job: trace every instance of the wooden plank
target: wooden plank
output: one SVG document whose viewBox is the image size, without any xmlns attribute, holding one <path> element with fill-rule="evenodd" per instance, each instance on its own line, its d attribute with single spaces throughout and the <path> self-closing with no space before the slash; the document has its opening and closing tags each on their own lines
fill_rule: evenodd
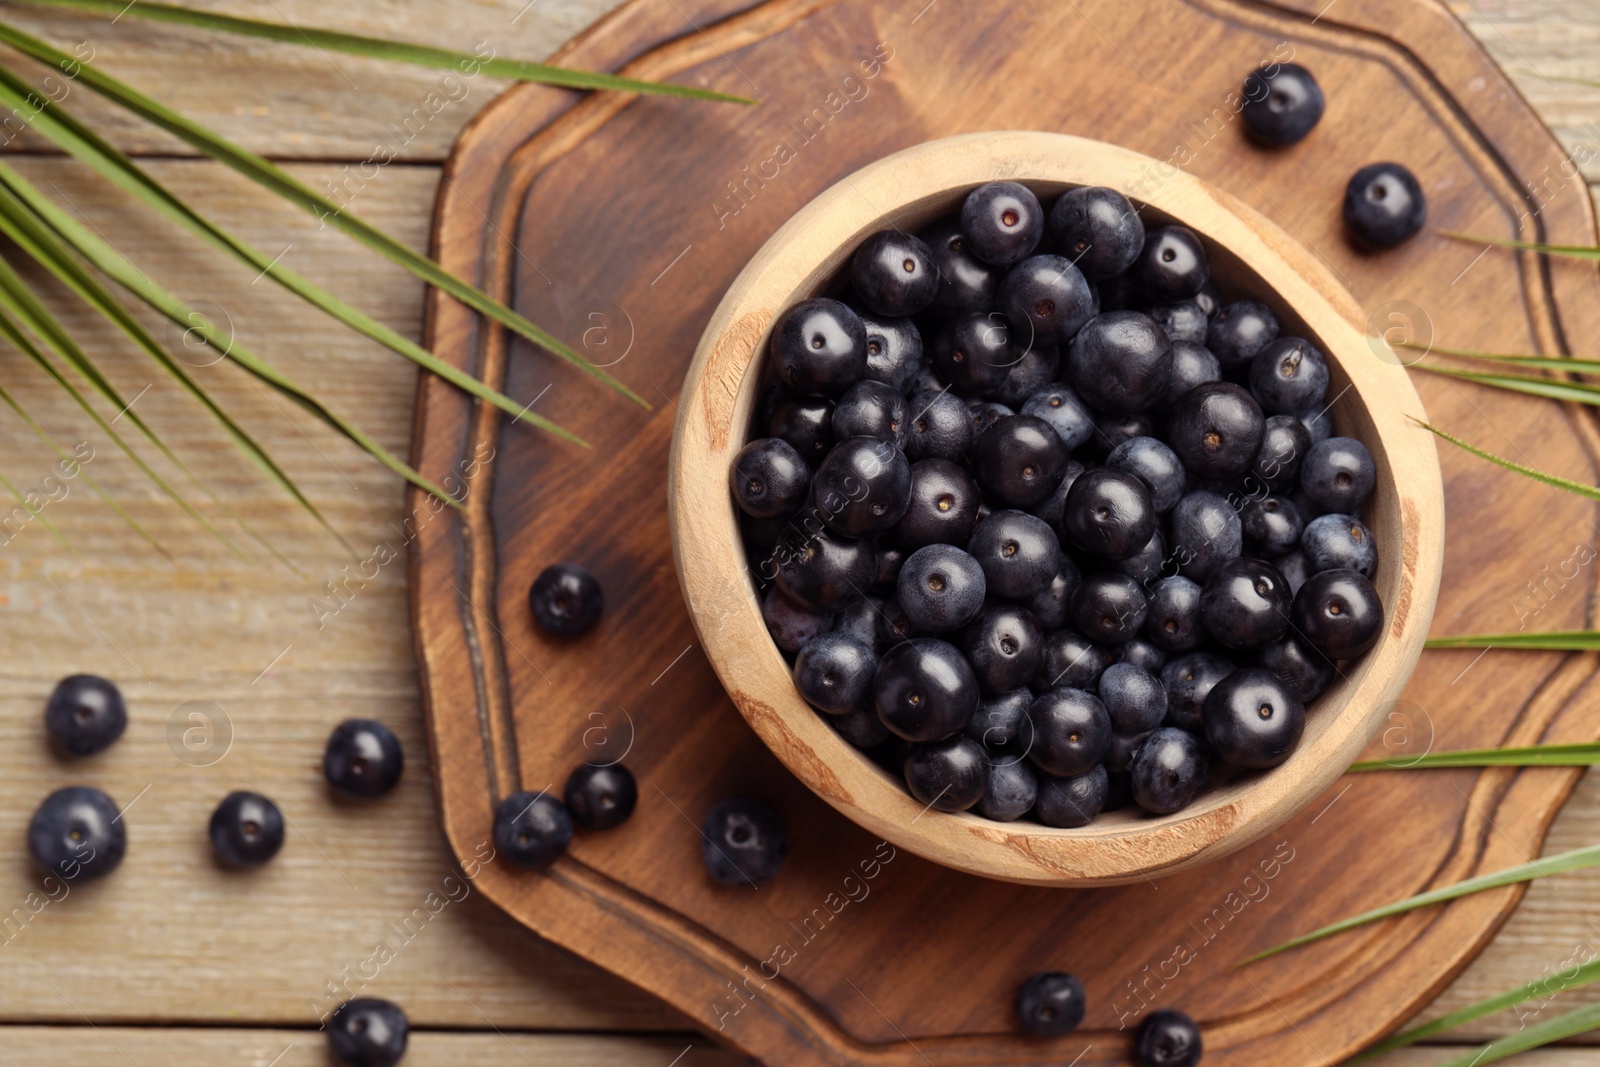
<svg viewBox="0 0 1600 1067">
<path fill-rule="evenodd" d="M 324 1067 L 331 1062 L 323 1035 L 312 1030 L 192 1029 L 62 1026 L 18 1026 L 0 1028 L 9 1067 L 181 1067 Z M 749 1062 L 699 1039 L 675 1034 L 656 1037 L 616 1037 L 597 1035 L 536 1035 L 487 1031 L 480 1033 L 413 1032 L 404 1061 L 406 1067 L 572 1067 L 736 1067 Z M 1547 1067 L 1570 1067 L 1565 1062 Z"/>
</svg>

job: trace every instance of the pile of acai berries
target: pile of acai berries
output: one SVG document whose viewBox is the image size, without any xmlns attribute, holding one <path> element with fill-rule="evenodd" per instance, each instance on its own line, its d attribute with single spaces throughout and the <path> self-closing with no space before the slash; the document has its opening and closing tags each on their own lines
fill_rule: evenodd
<svg viewBox="0 0 1600 1067">
<path fill-rule="evenodd" d="M 958 213 L 912 235 L 889 229 L 865 238 L 829 293 L 789 308 L 773 326 L 767 381 L 751 436 L 729 471 L 751 566 L 764 590 L 763 615 L 802 695 L 844 738 L 903 779 L 916 800 L 935 809 L 1074 828 L 1130 801 L 1150 813 L 1170 814 L 1237 769 L 1275 767 L 1297 747 L 1311 702 L 1380 636 L 1384 611 L 1371 581 L 1379 557 L 1361 512 L 1376 484 L 1375 462 L 1360 441 L 1332 433 L 1329 363 L 1310 340 L 1283 335 L 1272 309 L 1255 299 L 1226 300 L 1210 280 L 1205 242 L 1178 224 L 1146 229 L 1137 208 L 1111 188 L 1072 188 L 1046 212 L 1033 191 L 1012 181 L 972 189 Z"/>
</svg>

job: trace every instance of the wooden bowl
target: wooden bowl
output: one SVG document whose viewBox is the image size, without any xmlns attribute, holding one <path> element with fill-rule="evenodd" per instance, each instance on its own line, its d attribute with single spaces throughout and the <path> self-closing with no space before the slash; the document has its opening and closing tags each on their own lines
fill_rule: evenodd
<svg viewBox="0 0 1600 1067">
<path fill-rule="evenodd" d="M 997 132 L 957 136 L 912 147 L 869 165 L 819 195 L 770 238 L 732 284 L 705 331 L 682 391 L 669 465 L 669 513 L 679 580 L 705 651 L 739 711 L 783 763 L 825 801 L 874 834 L 935 862 L 985 877 L 1051 886 L 1112 885 L 1179 870 L 1239 849 L 1283 823 L 1329 786 L 1359 754 L 1403 688 L 1421 652 L 1440 582 L 1444 532 L 1442 481 L 1432 435 L 1406 418 L 1425 414 L 1403 367 L 1368 344 L 1359 307 L 1313 256 L 1249 206 L 1189 175 L 1143 155 L 1083 138 L 1034 132 Z M 996 178 L 1025 182 L 1045 200 L 1073 185 L 1113 187 L 1146 205 L 1145 222 L 1178 221 L 1207 239 L 1213 276 L 1225 292 L 1249 295 L 1270 305 L 1287 335 L 1306 336 L 1329 356 L 1336 432 L 1360 438 L 1374 454 L 1379 478 L 1366 517 L 1378 544 L 1381 564 L 1374 580 L 1388 616 L 1380 641 L 1313 705 L 1300 746 L 1279 768 L 1234 779 L 1171 816 L 1152 817 L 1131 808 L 1103 814 L 1087 827 L 1059 830 L 1028 821 L 1001 824 L 972 814 L 926 811 L 898 781 L 842 739 L 795 691 L 786 661 L 767 634 L 728 485 L 730 460 L 747 440 L 771 326 L 782 310 L 820 293 L 864 236 L 890 226 L 913 232 L 957 207 L 969 189 Z"/>
</svg>

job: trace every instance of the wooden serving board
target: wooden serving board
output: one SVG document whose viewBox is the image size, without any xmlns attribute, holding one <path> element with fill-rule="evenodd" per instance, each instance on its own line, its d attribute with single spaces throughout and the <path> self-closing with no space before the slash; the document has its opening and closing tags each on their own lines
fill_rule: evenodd
<svg viewBox="0 0 1600 1067">
<path fill-rule="evenodd" d="M 1593 266 L 1480 249 L 1431 232 L 1384 256 L 1358 255 L 1341 238 L 1338 206 L 1347 175 L 1369 160 L 1402 159 L 1423 179 L 1436 228 L 1577 244 L 1595 240 L 1593 212 L 1577 170 L 1445 7 L 1431 0 L 1162 0 L 980 5 L 952 0 L 635 0 L 567 47 L 564 63 L 702 84 L 761 98 L 760 108 L 514 88 L 463 133 L 440 184 L 433 249 L 445 265 L 511 300 L 652 400 L 647 413 L 432 294 L 429 346 L 595 443 L 584 451 L 504 420 L 433 377 L 419 385 L 414 459 L 433 478 L 466 480 L 465 514 L 417 506 L 410 589 L 443 829 L 463 861 L 482 855 L 496 800 L 514 789 L 559 788 L 574 764 L 623 756 L 640 781 L 640 809 L 623 829 L 576 839 L 570 854 L 542 876 L 488 862 L 476 884 L 531 929 L 659 995 L 705 1031 L 772 1064 L 1125 1063 L 1129 1028 L 1151 1007 L 1181 1007 L 1202 1022 L 1209 1064 L 1331 1064 L 1398 1025 L 1460 972 L 1517 904 L 1519 888 L 1491 892 L 1236 970 L 1240 957 L 1353 910 L 1532 857 L 1578 775 L 1571 770 L 1419 771 L 1348 776 L 1277 833 L 1219 862 L 1153 882 L 1091 892 L 1036 889 L 960 875 L 879 844 L 806 791 L 766 752 L 731 705 L 697 645 L 672 568 L 663 485 L 677 389 L 700 334 L 731 279 L 774 229 L 820 190 L 885 153 L 938 136 L 979 129 L 1052 129 L 1112 141 L 1191 170 L 1265 212 L 1326 262 L 1382 329 L 1409 323 L 1450 346 L 1559 353 L 1600 335 L 1600 289 Z M 1584 626 L 1593 582 L 1594 507 L 1446 448 L 1447 563 L 1434 632 Z M 1600 725 L 1592 655 L 1428 653 L 1371 754 L 1594 738 Z M 1597 436 L 1585 412 L 1416 375 L 1434 422 L 1532 465 L 1594 482 Z M 792 849 L 782 876 L 759 889 L 715 887 L 700 869 L 697 823 L 715 801 L 736 791 L 763 795 L 787 815 Z M 1228 103 L 1248 69 L 1293 51 L 1327 90 L 1328 114 L 1306 143 L 1272 154 L 1246 145 Z M 552 642 L 534 632 L 524 598 L 533 575 L 562 558 L 590 566 L 606 586 L 607 612 L 598 630 L 575 642 Z M 1016 1036 L 1011 1001 L 1023 976 L 1048 967 L 1078 973 L 1091 999 L 1085 1027 L 1059 1042 Z"/>
</svg>

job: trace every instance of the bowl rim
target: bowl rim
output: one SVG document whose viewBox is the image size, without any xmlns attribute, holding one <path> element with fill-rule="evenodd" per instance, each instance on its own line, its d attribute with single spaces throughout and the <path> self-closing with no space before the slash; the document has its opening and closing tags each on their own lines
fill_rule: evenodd
<svg viewBox="0 0 1600 1067">
<path fill-rule="evenodd" d="M 934 862 L 980 876 L 1041 886 L 1117 885 L 1186 868 L 1240 848 L 1281 825 L 1332 784 L 1361 752 L 1403 689 L 1421 653 L 1441 580 L 1444 532 L 1443 485 L 1433 436 L 1409 417 L 1426 415 L 1402 363 L 1360 329 L 1362 310 L 1317 257 L 1248 205 L 1172 165 L 1118 146 L 1062 133 L 996 131 L 953 136 L 912 146 L 869 164 L 818 194 L 774 233 L 734 279 L 702 336 L 683 386 L 669 459 L 668 506 L 677 574 L 702 646 L 736 707 L 771 751 L 817 795 L 863 828 Z M 1328 355 L 1334 384 L 1356 395 L 1337 415 L 1372 451 L 1380 476 L 1368 516 L 1382 559 L 1375 581 L 1389 615 L 1377 646 L 1321 697 L 1296 752 L 1283 764 L 1214 790 L 1174 815 L 1118 818 L 1112 812 L 1079 829 L 1050 828 L 1034 822 L 995 822 L 971 813 L 931 812 L 838 734 L 797 694 L 786 662 L 766 631 L 727 482 L 728 464 L 745 441 L 772 323 L 782 310 L 819 292 L 863 237 L 888 225 L 916 227 L 950 208 L 966 190 L 990 180 L 1012 180 L 1050 191 L 1083 185 L 1112 186 L 1165 219 L 1188 226 L 1204 238 L 1217 266 L 1267 283 L 1286 330 L 1295 325 Z"/>
</svg>

